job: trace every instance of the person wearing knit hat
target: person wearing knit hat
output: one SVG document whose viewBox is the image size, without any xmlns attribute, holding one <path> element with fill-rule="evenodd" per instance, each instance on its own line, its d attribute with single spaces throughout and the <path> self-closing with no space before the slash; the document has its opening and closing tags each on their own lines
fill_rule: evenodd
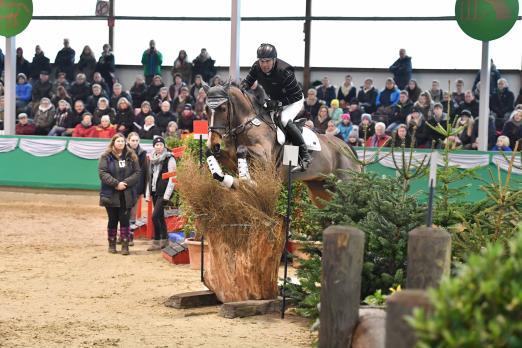
<svg viewBox="0 0 522 348">
<path fill-rule="evenodd" d="M 20 73 L 17 75 L 16 94 L 16 109 L 20 112 L 25 111 L 24 107 L 25 108 L 32 99 L 32 85 L 27 81 L 27 77 L 24 73 Z"/>
<path fill-rule="evenodd" d="M 165 145 L 165 139 L 159 135 L 152 140 L 154 150 L 151 155 L 150 162 L 148 184 L 146 191 L 145 198 L 147 202 L 152 199 L 153 205 L 152 220 L 154 227 L 154 239 L 151 246 L 146 250 L 151 251 L 158 251 L 168 246 L 168 240 L 167 227 L 165 222 L 164 209 L 164 205 L 168 204 L 172 195 L 174 188 L 174 182 L 169 178 L 164 179 L 162 174 L 171 173 L 176 170 L 176 163 L 175 159 Z"/>
<path fill-rule="evenodd" d="M 359 137 L 358 129 L 353 129 L 350 134 L 348 140 L 348 144 L 352 146 L 360 146 L 361 144 Z"/>
<path fill-rule="evenodd" d="M 340 135 L 341 135 L 344 142 L 348 143 L 349 136 L 352 130 L 353 130 L 353 126 L 351 122 L 350 115 L 351 114 L 346 113 L 341 115 L 341 122 L 336 126 L 339 130 Z"/>
<path fill-rule="evenodd" d="M 337 125 L 341 120 L 340 118 L 343 113 L 343 111 L 339 106 L 339 100 L 337 99 L 333 99 L 331 102 L 331 107 L 329 111 L 330 117 Z"/>
<path fill-rule="evenodd" d="M 374 135 L 375 131 L 375 122 L 372 121 L 372 117 L 371 114 L 365 113 L 361 116 L 361 122 L 359 125 L 359 133 L 360 135 L 363 139 L 365 141 L 370 137 Z"/>
</svg>

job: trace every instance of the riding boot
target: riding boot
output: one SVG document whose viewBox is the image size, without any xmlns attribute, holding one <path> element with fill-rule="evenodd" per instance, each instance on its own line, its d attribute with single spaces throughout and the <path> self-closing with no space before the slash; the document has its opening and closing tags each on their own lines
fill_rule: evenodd
<svg viewBox="0 0 522 348">
<path fill-rule="evenodd" d="M 113 228 L 108 228 L 107 233 L 108 231 L 108 237 L 109 247 L 108 249 L 109 253 L 116 253 L 116 239 L 117 229 Z"/>
<path fill-rule="evenodd" d="M 134 246 L 134 233 L 131 229 L 129 236 L 129 246 Z"/>
<path fill-rule="evenodd" d="M 127 239 L 122 238 L 121 241 L 122 245 L 121 250 L 121 255 L 129 255 L 129 240 Z"/>
<path fill-rule="evenodd" d="M 295 124 L 290 120 L 285 128 L 285 130 L 289 137 L 293 145 L 299 147 L 299 155 L 301 168 L 297 167 L 291 170 L 294 171 L 299 171 L 297 170 L 305 171 L 309 166 L 311 162 L 311 158 L 308 152 L 308 150 L 301 132 Z"/>
</svg>

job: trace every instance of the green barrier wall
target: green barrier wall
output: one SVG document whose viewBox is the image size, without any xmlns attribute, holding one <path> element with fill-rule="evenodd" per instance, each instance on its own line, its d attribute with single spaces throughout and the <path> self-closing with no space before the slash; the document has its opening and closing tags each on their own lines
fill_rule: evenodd
<svg viewBox="0 0 522 348">
<path fill-rule="evenodd" d="M 0 186 L 8 186 L 42 188 L 77 189 L 98 190 L 100 186 L 97 169 L 98 161 L 84 159 L 76 156 L 66 150 L 58 154 L 46 157 L 36 157 L 17 148 L 13 151 L 0 153 Z M 466 200 L 478 200 L 484 198 L 485 194 L 479 187 L 487 182 L 491 182 L 489 171 L 493 172 L 493 176 L 497 181 L 497 167 L 492 164 L 476 169 L 477 179 L 459 182 L 459 186 L 468 185 Z M 427 196 L 428 178 L 424 177 L 411 182 L 411 191 L 418 193 L 419 200 L 425 200 Z M 369 170 L 388 176 L 396 176 L 396 170 L 377 164 L 369 165 Z M 522 176 L 513 174 L 511 186 L 519 190 L 522 186 Z M 507 173 L 501 169 L 501 176 L 504 180 Z"/>
</svg>

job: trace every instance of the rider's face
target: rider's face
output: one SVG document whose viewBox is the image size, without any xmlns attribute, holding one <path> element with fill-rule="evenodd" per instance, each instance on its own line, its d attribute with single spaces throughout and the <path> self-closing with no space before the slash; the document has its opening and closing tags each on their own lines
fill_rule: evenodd
<svg viewBox="0 0 522 348">
<path fill-rule="evenodd" d="M 273 68 L 274 64 L 274 59 L 259 59 L 259 62 L 261 70 L 266 74 L 270 72 Z"/>
</svg>

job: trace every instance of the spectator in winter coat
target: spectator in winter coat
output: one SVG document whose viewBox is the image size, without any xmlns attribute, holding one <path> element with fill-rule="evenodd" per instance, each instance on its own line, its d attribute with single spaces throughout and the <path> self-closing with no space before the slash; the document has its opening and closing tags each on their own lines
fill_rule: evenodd
<svg viewBox="0 0 522 348">
<path fill-rule="evenodd" d="M 209 86 L 212 87 L 220 85 L 224 85 L 224 81 L 222 80 L 221 76 L 217 75 L 214 75 L 211 79 Z"/>
<path fill-rule="evenodd" d="M 379 120 L 389 124 L 389 119 L 393 113 L 394 107 L 399 101 L 400 91 L 395 84 L 394 79 L 388 78 L 385 83 L 385 88 L 381 91 L 377 97 L 376 104 L 377 108 L 376 115 Z"/>
<path fill-rule="evenodd" d="M 429 118 L 428 117 L 427 123 L 436 128 L 439 123 L 445 130 L 447 127 L 447 115 L 443 113 L 443 109 L 441 103 L 436 103 L 433 108 L 433 112 Z M 428 126 L 427 131 L 428 138 L 428 142 L 438 147 L 442 146 L 444 140 L 444 136 Z"/>
<path fill-rule="evenodd" d="M 202 79 L 201 75 L 196 75 L 194 81 L 194 83 L 190 89 L 189 93 L 191 97 L 195 100 L 196 100 L 200 91 L 201 90 L 205 90 L 203 89 L 208 88 L 208 86 Z"/>
<path fill-rule="evenodd" d="M 323 105 L 317 97 L 317 93 L 316 89 L 310 88 L 307 93 L 307 97 L 303 103 L 304 103 L 304 107 L 305 117 L 310 120 L 314 121 L 317 117 L 318 112 L 321 105 Z"/>
<path fill-rule="evenodd" d="M 354 147 L 362 146 L 363 142 L 359 137 L 358 129 L 353 129 L 349 136 L 348 143 L 348 144 Z"/>
<path fill-rule="evenodd" d="M 115 109 L 117 108 L 117 105 L 119 101 L 122 97 L 127 99 L 132 105 L 132 99 L 130 95 L 130 94 L 123 90 L 123 86 L 119 83 L 115 83 L 113 86 L 112 95 L 110 101 L 110 106 Z"/>
<path fill-rule="evenodd" d="M 130 90 L 130 94 L 132 99 L 134 109 L 139 109 L 144 101 L 145 101 L 145 95 L 147 87 L 145 83 L 145 80 L 143 76 L 139 75 L 136 78 L 134 83 Z"/>
<path fill-rule="evenodd" d="M 519 141 L 517 151 L 522 151 L 522 110 L 514 110 L 509 120 L 504 125 L 502 133 L 509 138 L 510 143 L 513 149 L 515 148 L 516 142 Z"/>
<path fill-rule="evenodd" d="M 145 93 L 145 100 L 146 100 L 151 103 L 159 92 L 160 89 L 165 86 L 160 75 L 156 75 L 153 79 L 151 84 L 147 87 L 147 89 Z"/>
<path fill-rule="evenodd" d="M 391 65 L 389 69 L 394 75 L 394 80 L 400 90 L 403 90 L 412 78 L 412 68 L 411 57 L 406 55 L 406 50 L 402 48 L 399 51 L 399 58 Z"/>
<path fill-rule="evenodd" d="M 514 104 L 515 106 L 515 107 L 519 105 L 522 105 L 522 87 L 519 92 L 519 94 Z"/>
<path fill-rule="evenodd" d="M 134 127 L 135 132 L 139 133 L 139 128 L 140 130 L 143 126 L 145 122 L 145 118 L 148 116 L 153 116 L 155 115 L 152 111 L 150 103 L 147 101 L 143 101 L 139 112 L 136 116 L 135 119 L 135 129 Z"/>
<path fill-rule="evenodd" d="M 84 113 L 89 112 L 85 109 L 85 105 L 82 100 L 77 100 L 73 105 L 73 110 L 72 112 L 74 116 L 78 121 L 78 123 L 81 122 L 82 118 Z"/>
<path fill-rule="evenodd" d="M 322 105 L 319 110 L 317 118 L 314 121 L 314 127 L 317 132 L 321 134 L 325 134 L 325 132 L 328 126 L 328 121 L 332 120 L 331 119 L 329 115 L 328 107 L 326 105 Z"/>
<path fill-rule="evenodd" d="M 455 83 L 456 86 L 456 90 L 452 93 L 451 98 L 452 103 L 456 105 L 458 105 L 463 102 L 464 102 L 465 95 L 464 86 L 464 81 L 461 79 L 457 79 Z"/>
<path fill-rule="evenodd" d="M 52 93 L 56 94 L 59 86 L 62 86 L 67 92 L 69 89 L 70 85 L 66 78 L 66 74 L 62 72 L 60 73 L 58 73 L 57 79 L 53 82 L 53 86 Z"/>
<path fill-rule="evenodd" d="M 328 121 L 328 125 L 325 131 L 325 135 L 330 136 L 336 137 L 342 140 L 343 140 L 339 128 L 338 128 L 333 120 L 329 120 L 331 121 Z"/>
<path fill-rule="evenodd" d="M 165 101 L 169 101 L 169 92 L 167 88 L 168 87 L 162 87 L 159 92 L 151 104 L 152 106 L 152 110 L 154 113 L 158 113 L 161 109 L 161 104 Z"/>
<path fill-rule="evenodd" d="M 417 82 L 415 79 L 411 79 L 408 84 L 405 90 L 408 92 L 408 95 L 411 102 L 414 103 L 417 101 L 422 91 Z"/>
<path fill-rule="evenodd" d="M 51 129 L 54 124 L 55 109 L 51 102 L 49 98 L 42 98 L 35 114 L 34 120 L 35 128 L 36 126 L 35 133 L 37 135 L 48 135 Z"/>
<path fill-rule="evenodd" d="M 131 104 L 125 97 L 121 97 L 118 102 L 117 106 L 116 111 L 115 123 L 117 131 L 118 132 L 125 135 L 125 136 L 129 134 L 134 126 L 134 112 Z"/>
<path fill-rule="evenodd" d="M 54 116 L 54 124 L 49 132 L 48 136 L 60 136 L 65 135 L 64 132 L 69 128 L 74 128 L 77 123 L 72 121 L 73 116 L 68 102 L 64 100 L 60 100 L 56 109 Z"/>
<path fill-rule="evenodd" d="M 133 241 L 134 237 L 132 229 L 136 227 L 135 224 L 137 216 L 136 215 L 138 207 L 141 203 L 139 199 L 144 196 L 147 185 L 149 165 L 147 152 L 140 145 L 140 139 L 139 135 L 135 132 L 131 132 L 127 137 L 127 144 L 129 148 L 133 150 L 136 154 L 138 158 L 139 168 L 141 169 L 139 178 L 137 183 L 135 187 L 135 191 L 137 195 L 137 202 L 133 207 L 130 212 L 130 225 L 131 231 L 129 245 L 132 246 L 134 245 Z"/>
<path fill-rule="evenodd" d="M 52 85 L 49 79 L 49 75 L 48 71 L 41 71 L 39 78 L 33 85 L 32 92 L 32 101 L 34 104 L 38 104 L 42 98 L 51 98 L 52 94 Z"/>
<path fill-rule="evenodd" d="M 192 105 L 194 101 L 192 99 L 189 94 L 189 91 L 187 87 L 182 87 L 180 91 L 180 93 L 176 99 L 172 100 L 172 106 L 175 111 L 179 107 L 177 106 L 188 104 Z"/>
<path fill-rule="evenodd" d="M 341 121 L 337 126 L 340 135 L 342 140 L 347 143 L 348 143 L 349 137 L 353 129 L 353 124 L 351 123 L 351 119 L 350 114 L 346 113 L 341 115 Z"/>
<path fill-rule="evenodd" d="M 35 54 L 32 61 L 31 66 L 31 79 L 36 81 L 40 77 L 40 73 L 43 71 L 51 72 L 50 59 L 45 56 L 39 45 L 38 44 L 35 48 Z"/>
<path fill-rule="evenodd" d="M 357 93 L 357 89 L 356 88 L 352 82 L 352 77 L 351 75 L 347 75 L 346 74 L 344 83 L 339 87 L 337 94 L 337 99 L 340 100 L 345 100 L 348 105 L 354 98 L 356 98 Z"/>
<path fill-rule="evenodd" d="M 365 113 L 371 114 L 375 112 L 377 108 L 376 103 L 377 98 L 379 93 L 377 89 L 373 85 L 373 80 L 369 78 L 366 78 L 362 87 L 358 94 L 357 99 L 359 100 L 362 111 Z"/>
<path fill-rule="evenodd" d="M 115 126 L 111 124 L 109 115 L 105 115 L 101 117 L 101 120 L 99 125 L 95 127 L 94 137 L 99 138 L 110 139 L 115 135 L 116 131 L 116 130 Z"/>
<path fill-rule="evenodd" d="M 193 131 L 193 122 L 195 118 L 195 116 L 192 110 L 192 108 L 190 104 L 184 104 L 184 108 L 180 115 L 178 119 L 178 123 L 179 129 L 183 132 L 187 131 L 185 132 L 192 133 Z"/>
<path fill-rule="evenodd" d="M 488 143 L 487 148 L 490 149 L 494 146 L 497 139 L 495 123 L 495 118 L 490 115 L 488 119 Z M 475 140 L 475 141 L 472 146 L 473 151 L 474 150 L 478 150 L 478 146 L 479 138 L 478 134 L 479 128 L 479 121 L 480 123 L 479 117 L 475 117 L 477 118 L 474 118 L 473 136 Z"/>
<path fill-rule="evenodd" d="M 29 122 L 28 117 L 26 113 L 20 113 L 18 116 L 18 123 L 16 124 L 15 131 L 16 135 L 34 135 L 35 133 L 35 128 L 34 124 L 30 123 Z"/>
<path fill-rule="evenodd" d="M 431 95 L 427 92 L 422 92 L 418 100 L 414 105 L 414 109 L 415 108 L 420 111 L 424 119 L 424 120 L 428 120 L 433 109 L 434 105 L 433 101 L 431 99 Z"/>
<path fill-rule="evenodd" d="M 476 118 L 479 116 L 479 104 L 475 98 L 471 90 L 467 90 L 465 93 L 464 102 L 461 103 L 456 111 L 456 115 L 460 115 L 464 109 L 470 111 L 473 117 Z"/>
<path fill-rule="evenodd" d="M 497 89 L 497 83 L 500 78 L 501 78 L 501 74 L 494 63 L 492 59 L 491 58 L 490 79 L 490 96 L 495 93 L 496 93 Z M 479 70 L 476 75 L 472 88 L 473 93 L 474 93 L 476 97 L 478 92 L 480 81 L 481 76 L 481 71 Z"/>
<path fill-rule="evenodd" d="M 17 75 L 16 96 L 16 109 L 21 110 L 26 108 L 32 97 L 32 88 L 31 84 L 27 80 L 26 74 L 20 73 Z"/>
<path fill-rule="evenodd" d="M 16 51 L 16 72 L 18 76 L 22 72 L 26 77 L 30 77 L 31 75 L 31 66 L 29 62 L 23 57 L 23 49 L 19 46 Z"/>
<path fill-rule="evenodd" d="M 511 152 L 512 150 L 512 148 L 510 146 L 510 141 L 508 137 L 503 135 L 502 135 L 498 137 L 496 144 L 491 150 L 492 151 L 498 151 Z"/>
<path fill-rule="evenodd" d="M 337 125 L 341 120 L 341 118 L 340 118 L 343 113 L 343 111 L 339 106 L 339 100 L 335 99 L 334 98 L 331 102 L 331 107 L 329 111 L 330 117 L 334 122 Z"/>
<path fill-rule="evenodd" d="M 509 87 L 506 79 L 502 78 L 498 80 L 498 88 L 497 92 L 493 93 L 490 98 L 490 110 L 495 114 L 496 118 L 502 120 L 502 123 L 510 117 L 511 113 L 514 109 L 514 96 L 513 92 L 509 90 Z"/>
<path fill-rule="evenodd" d="M 435 103 L 440 103 L 443 99 L 443 95 L 444 91 L 440 88 L 440 82 L 437 80 L 433 80 L 432 82 L 432 86 L 430 90 L 428 90 L 429 95 L 430 93 L 431 100 Z"/>
<path fill-rule="evenodd" d="M 78 71 L 79 73 L 83 73 L 85 75 L 88 82 L 92 82 L 94 73 L 96 69 L 96 63 L 97 65 L 96 59 L 93 52 L 90 47 L 91 46 L 86 45 L 81 53 L 79 61 L 77 65 Z"/>
<path fill-rule="evenodd" d="M 95 128 L 92 124 L 92 115 L 87 112 L 85 113 L 84 113 L 82 117 L 82 121 L 75 127 L 72 136 L 74 137 L 91 138 L 95 138 L 96 136 L 96 132 Z"/>
<path fill-rule="evenodd" d="M 156 48 L 155 40 L 151 40 L 149 43 L 149 49 L 145 50 L 142 56 L 141 62 L 143 66 L 144 70 L 144 74 L 147 84 L 150 84 L 154 76 L 161 75 L 162 55 Z"/>
<path fill-rule="evenodd" d="M 106 89 L 107 91 L 111 91 L 113 86 L 114 81 L 115 63 L 115 59 L 113 53 L 109 44 L 104 44 L 102 53 L 96 65 L 96 71 L 100 73 L 101 76 L 107 84 Z"/>
<path fill-rule="evenodd" d="M 97 106 L 93 114 L 93 116 L 92 121 L 94 125 L 99 125 L 101 121 L 101 117 L 105 115 L 108 115 L 110 119 L 110 123 L 113 124 L 116 122 L 116 113 L 114 109 L 110 107 L 109 100 L 105 97 L 100 97 L 98 100 Z"/>
<path fill-rule="evenodd" d="M 76 80 L 71 85 L 69 91 L 74 101 L 81 100 L 86 104 L 88 97 L 91 93 L 91 87 L 86 78 L 85 74 L 80 73 L 76 76 Z"/>
<path fill-rule="evenodd" d="M 399 101 L 394 108 L 394 111 L 390 119 L 391 124 L 387 128 L 386 132 L 390 134 L 396 130 L 399 125 L 406 123 L 406 119 L 413 109 L 413 103 L 409 99 L 407 91 L 401 91 Z"/>
<path fill-rule="evenodd" d="M 163 136 L 166 140 L 169 139 L 175 139 L 179 140 L 181 135 L 180 134 L 177 123 L 174 121 L 170 121 L 168 124 L 165 132 L 163 132 Z"/>
<path fill-rule="evenodd" d="M 351 122 L 355 125 L 357 125 L 361 122 L 362 112 L 359 105 L 359 100 L 355 97 L 350 103 L 348 110 L 348 112 L 350 115 Z"/>
<path fill-rule="evenodd" d="M 369 138 L 367 139 L 366 144 L 365 142 L 366 147 L 378 147 L 380 148 L 386 146 L 390 146 L 391 139 L 392 138 L 385 133 L 386 126 L 383 122 L 379 122 L 375 124 L 375 134 Z"/>
<path fill-rule="evenodd" d="M 325 76 L 322 80 L 322 84 L 321 85 L 317 87 L 317 98 L 320 100 L 324 101 L 327 106 L 330 107 L 331 100 L 332 100 L 336 98 L 336 93 L 334 85 L 330 85 L 329 78 Z"/>
<path fill-rule="evenodd" d="M 202 47 L 200 54 L 193 60 L 192 65 L 193 63 L 192 74 L 194 76 L 200 74 L 205 82 L 210 81 L 212 77 L 216 74 L 215 61 L 211 57 L 206 49 Z"/>
<path fill-rule="evenodd" d="M 395 131 L 393 133 L 391 146 L 394 147 L 399 147 L 399 148 L 403 146 L 406 148 L 410 148 L 411 146 L 411 137 L 408 133 L 408 127 L 404 124 L 399 124 Z"/>
<path fill-rule="evenodd" d="M 177 118 L 176 117 L 171 111 L 171 107 L 170 102 L 166 101 L 162 103 L 161 107 L 161 111 L 157 114 L 155 120 L 156 118 L 155 124 L 160 128 L 162 132 L 166 132 L 167 126 L 170 121 L 174 121 L 177 122 Z"/>
<path fill-rule="evenodd" d="M 359 125 L 359 133 L 364 142 L 369 138 L 375 134 L 375 123 L 372 119 L 372 118 L 371 114 L 366 113 L 361 116 L 361 122 Z"/>
<path fill-rule="evenodd" d="M 146 117 L 145 116 L 144 124 L 138 133 L 142 139 L 147 139 L 151 140 L 155 138 L 154 137 L 163 135 L 162 134 L 161 129 L 155 125 L 155 121 L 154 116 L 150 115 Z"/>
<path fill-rule="evenodd" d="M 92 113 L 97 109 L 99 99 L 103 97 L 107 99 L 107 96 L 100 85 L 98 84 L 93 84 L 91 90 L 92 90 L 92 94 L 88 97 L 86 105 L 87 110 Z"/>
<path fill-rule="evenodd" d="M 108 85 L 105 80 L 102 76 L 100 72 L 95 72 L 93 76 L 93 83 L 99 84 L 102 88 L 106 95 L 107 95 L 110 97 L 112 94 L 112 84 L 110 89 L 108 86 Z"/>
<path fill-rule="evenodd" d="M 51 99 L 51 101 L 55 107 L 58 107 L 58 104 L 60 100 L 64 100 L 70 105 L 72 105 L 72 99 L 66 90 L 63 86 L 58 86 L 56 93 Z"/>
<path fill-rule="evenodd" d="M 176 73 L 175 75 L 174 73 L 174 81 L 171 85 L 168 90 L 168 94 L 169 100 L 173 100 L 177 98 L 179 94 L 181 88 L 186 86 L 185 82 L 182 80 L 182 76 L 180 73 Z"/>
<path fill-rule="evenodd" d="M 57 68 L 57 73 L 62 72 L 66 73 L 66 78 L 69 82 L 74 80 L 74 72 L 75 52 L 70 46 L 69 39 L 64 39 L 63 43 L 64 47 L 57 53 L 55 60 L 55 64 Z"/>
<path fill-rule="evenodd" d="M 428 136 L 428 127 L 424 118 L 422 114 L 419 109 L 414 107 L 413 111 L 407 118 L 408 133 L 411 135 L 412 139 L 416 148 L 420 148 L 431 147 L 431 143 L 428 144 L 429 139 Z"/>
<path fill-rule="evenodd" d="M 187 54 L 185 50 L 180 50 L 178 56 L 174 62 L 172 72 L 173 80 L 178 73 L 181 77 L 183 82 L 187 83 L 187 84 L 192 82 L 192 63 L 188 59 Z"/>
<path fill-rule="evenodd" d="M 473 130 L 474 126 L 474 120 L 471 114 L 468 110 L 464 110 L 461 115 L 457 120 L 457 127 L 463 127 L 463 129 L 460 133 L 458 137 L 461 145 L 463 149 L 471 150 L 472 146 L 475 141 L 474 132 Z"/>
</svg>

